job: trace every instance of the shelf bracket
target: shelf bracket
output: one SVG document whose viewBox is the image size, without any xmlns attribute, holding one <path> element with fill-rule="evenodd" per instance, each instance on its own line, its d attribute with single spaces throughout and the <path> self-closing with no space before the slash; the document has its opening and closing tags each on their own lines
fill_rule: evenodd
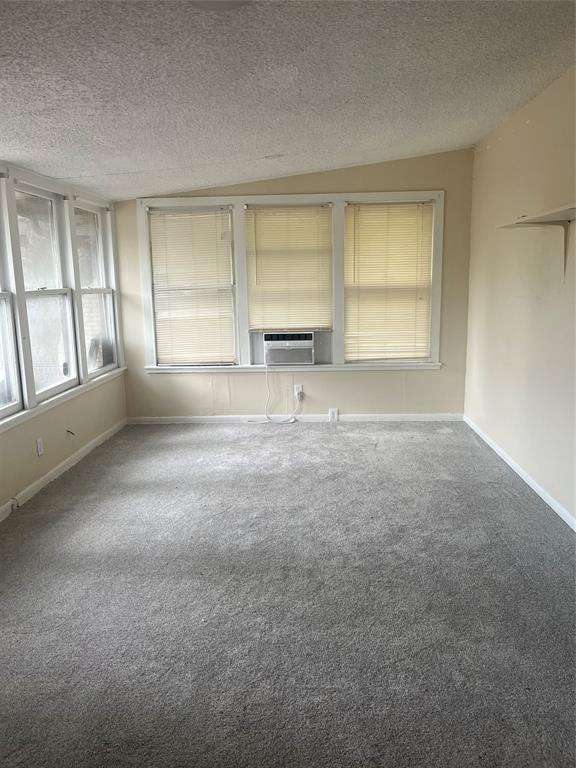
<svg viewBox="0 0 576 768">
<path fill-rule="evenodd" d="M 539 227 L 546 226 L 550 226 L 561 227 L 563 231 L 563 269 L 564 283 L 566 278 L 568 258 L 569 254 L 570 224 L 576 220 L 576 203 L 572 203 L 563 206 L 563 207 L 550 210 L 534 215 L 523 215 L 517 218 L 513 221 L 502 225 L 498 228 L 510 228 L 535 226 Z"/>
<path fill-rule="evenodd" d="M 570 227 L 570 221 L 562 221 L 557 224 L 562 227 L 563 231 L 564 260 L 563 267 L 563 273 L 564 279 L 566 278 L 567 266 L 569 249 Z"/>
<path fill-rule="evenodd" d="M 566 278 L 569 249 L 570 225 L 571 221 L 569 220 L 546 221 L 534 222 L 528 221 L 524 222 L 520 220 L 511 225 L 504 225 L 503 228 L 512 227 L 543 227 L 550 226 L 561 227 L 563 231 L 563 277 Z"/>
</svg>

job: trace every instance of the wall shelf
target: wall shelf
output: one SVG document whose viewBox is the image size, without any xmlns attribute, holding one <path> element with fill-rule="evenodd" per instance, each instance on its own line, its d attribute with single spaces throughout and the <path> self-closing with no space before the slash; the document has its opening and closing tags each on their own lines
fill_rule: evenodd
<svg viewBox="0 0 576 768">
<path fill-rule="evenodd" d="M 511 222 L 502 225 L 498 228 L 510 228 L 535 226 L 539 227 L 546 226 L 552 226 L 561 227 L 563 231 L 564 259 L 564 277 L 566 273 L 570 223 L 576 220 L 576 202 L 556 209 L 549 210 L 533 216 L 523 215 Z"/>
<path fill-rule="evenodd" d="M 534 216 L 523 215 L 511 222 L 501 225 L 500 228 L 508 228 L 520 226 L 541 225 L 557 225 L 561 226 L 572 221 L 576 220 L 576 203 L 550 210 Z"/>
</svg>

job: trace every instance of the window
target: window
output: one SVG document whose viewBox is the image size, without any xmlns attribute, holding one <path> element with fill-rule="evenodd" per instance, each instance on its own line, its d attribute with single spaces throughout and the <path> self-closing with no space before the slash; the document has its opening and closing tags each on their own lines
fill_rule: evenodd
<svg viewBox="0 0 576 768">
<path fill-rule="evenodd" d="M 21 391 L 19 378 L 12 298 L 9 288 L 9 283 L 7 271 L 7 263 L 0 258 L 0 419 L 4 418 L 21 409 L 22 405 Z"/>
<path fill-rule="evenodd" d="M 21 259 L 24 282 L 36 397 L 40 401 L 78 382 L 72 310 L 71 290 L 64 286 L 64 270 L 55 217 L 56 199 L 20 191 L 16 191 L 16 203 Z"/>
<path fill-rule="evenodd" d="M 331 208 L 326 206 L 249 207 L 246 213 L 246 251 L 249 293 L 248 298 L 250 330 L 291 329 L 330 329 L 332 325 L 332 267 Z"/>
<path fill-rule="evenodd" d="M 345 220 L 345 361 L 350 362 L 375 361 L 390 359 L 426 359 L 430 357 L 433 207 L 431 203 L 389 204 L 360 204 L 347 205 Z"/>
<path fill-rule="evenodd" d="M 223 364 L 236 364 L 239 370 L 257 370 L 264 366 L 263 331 L 314 331 L 314 370 L 429 369 L 440 368 L 439 347 L 444 192 L 440 191 L 226 197 L 149 198 L 137 201 L 146 334 L 146 368 L 152 372 L 222 369 Z"/>
<path fill-rule="evenodd" d="M 80 279 L 84 337 L 88 374 L 92 377 L 116 366 L 116 352 L 113 291 L 109 286 L 108 270 L 104 253 L 101 220 L 101 214 L 90 210 L 75 208 L 74 213 L 75 237 Z"/>
<path fill-rule="evenodd" d="M 117 328 L 113 242 L 113 214 L 104 203 L 81 200 L 74 189 L 24 170 L 8 167 L 0 171 L 0 344 L 0 430 L 8 427 L 31 414 L 37 406 L 46 403 L 45 407 L 72 396 L 93 378 L 118 367 L 121 350 L 116 335 Z"/>
<path fill-rule="evenodd" d="M 21 409 L 21 399 L 17 363 L 16 348 L 12 316 L 11 297 L 9 293 L 0 293 L 0 419 Z"/>
<path fill-rule="evenodd" d="M 234 289 L 231 216 L 229 209 L 176 212 L 153 212 L 150 217 L 150 233 L 156 360 L 159 365 L 180 365 L 233 364 L 236 360 L 234 309 Z"/>
</svg>

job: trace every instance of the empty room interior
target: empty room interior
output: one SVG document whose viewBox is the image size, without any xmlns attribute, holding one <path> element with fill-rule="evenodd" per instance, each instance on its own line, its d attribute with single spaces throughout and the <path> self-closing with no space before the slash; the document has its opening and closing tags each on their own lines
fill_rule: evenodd
<svg viewBox="0 0 576 768">
<path fill-rule="evenodd" d="M 4 768 L 570 768 L 576 766 L 575 51 L 575 3 L 562 0 L 20 0 L 0 0 L 0 765 Z"/>
</svg>

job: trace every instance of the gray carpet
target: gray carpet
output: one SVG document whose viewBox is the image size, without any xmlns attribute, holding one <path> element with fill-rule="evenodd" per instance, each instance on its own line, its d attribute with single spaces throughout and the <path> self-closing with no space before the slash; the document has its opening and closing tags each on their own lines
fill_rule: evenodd
<svg viewBox="0 0 576 768">
<path fill-rule="evenodd" d="M 335 424 L 127 427 L 0 525 L 0 764 L 5 768 L 136 766 L 140 768 L 306 768 L 574 766 L 574 538 L 566 525 L 462 423 Z"/>
</svg>

